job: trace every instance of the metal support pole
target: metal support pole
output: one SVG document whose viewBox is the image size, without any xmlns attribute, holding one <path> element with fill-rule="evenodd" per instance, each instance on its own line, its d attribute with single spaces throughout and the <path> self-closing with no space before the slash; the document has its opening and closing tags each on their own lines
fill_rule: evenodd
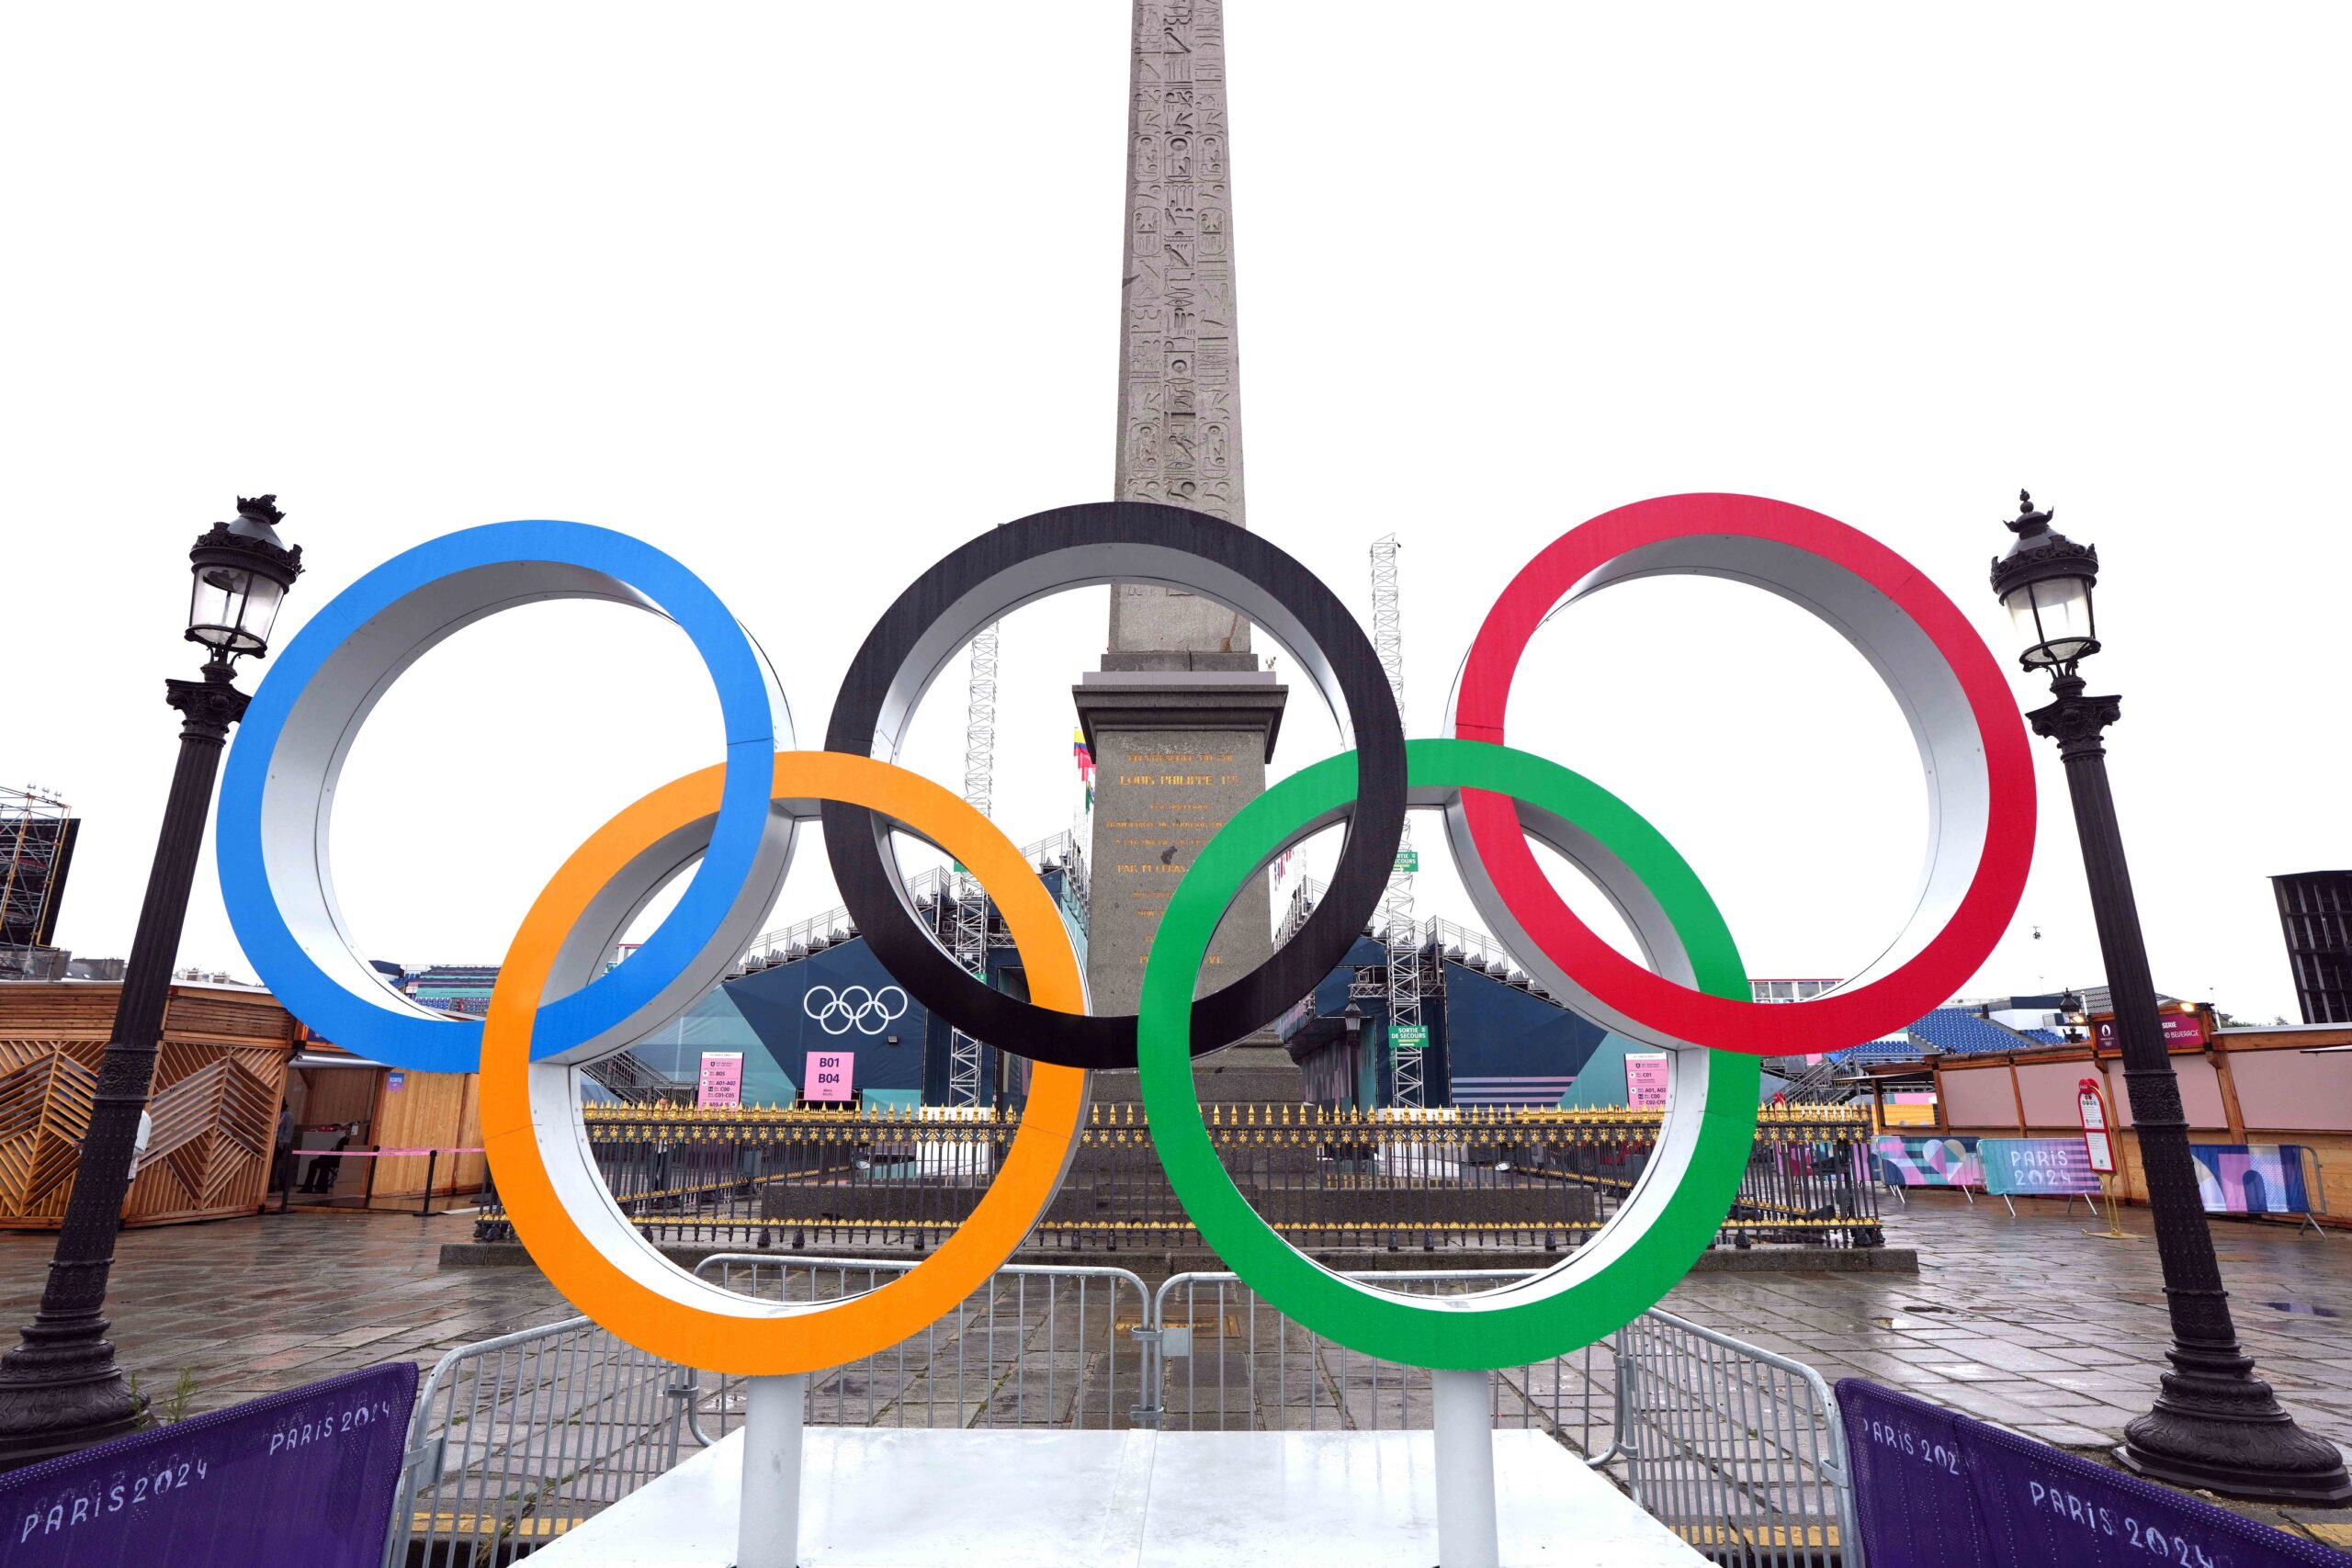
<svg viewBox="0 0 2352 1568">
<path fill-rule="evenodd" d="M 799 1527 L 802 1457 L 808 1374 L 747 1378 L 745 1419 L 742 1430 L 742 1463 L 737 1568 L 797 1568 Z"/>
<path fill-rule="evenodd" d="M 2053 680 L 2054 702 L 2028 715 L 2036 733 L 2056 739 L 2064 763 L 2110 995 L 2174 1336 L 2161 1391 L 2151 1412 L 2129 1424 L 2117 1457 L 2132 1471 L 2167 1483 L 2239 1496 L 2334 1503 L 2352 1498 L 2352 1482 L 2335 1446 L 2302 1431 L 2278 1404 L 2237 1340 L 2189 1149 L 2189 1130 L 2162 1026 L 2105 762 L 2102 732 L 2120 718 L 2120 697 L 2086 697 L 2083 678 L 2070 673 Z"/>
<path fill-rule="evenodd" d="M 425 1174 L 424 1195 L 420 1209 L 420 1217 L 431 1217 L 430 1206 L 437 1160 L 437 1149 L 427 1149 L 428 1167 Z"/>
<path fill-rule="evenodd" d="M 1498 1568 L 1498 1536 L 1494 1456 L 1492 1397 L 1488 1373 L 1479 1371 L 1435 1370 L 1431 1371 L 1440 1568 Z"/>
<path fill-rule="evenodd" d="M 17 1347 L 0 1357 L 0 1469 L 13 1468 L 126 1434 L 144 1419 L 144 1400 L 132 1393 L 116 1361 L 102 1313 L 140 1121 L 147 1102 L 167 1007 L 172 976 L 224 741 L 249 700 L 232 684 L 229 664 L 215 660 L 198 681 L 167 680 L 167 703 L 185 716 L 179 752 L 112 1029 L 101 1056 L 92 1111 L 38 1314 Z"/>
</svg>

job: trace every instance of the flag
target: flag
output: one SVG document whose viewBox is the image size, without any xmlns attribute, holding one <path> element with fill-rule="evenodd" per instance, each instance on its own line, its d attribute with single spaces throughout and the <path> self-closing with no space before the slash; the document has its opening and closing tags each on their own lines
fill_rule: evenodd
<svg viewBox="0 0 2352 1568">
<path fill-rule="evenodd" d="M 1084 737 L 1082 727 L 1073 729 L 1072 750 L 1083 790 L 1083 810 L 1092 810 L 1094 796 L 1093 782 L 1094 774 L 1094 761 Z"/>
</svg>

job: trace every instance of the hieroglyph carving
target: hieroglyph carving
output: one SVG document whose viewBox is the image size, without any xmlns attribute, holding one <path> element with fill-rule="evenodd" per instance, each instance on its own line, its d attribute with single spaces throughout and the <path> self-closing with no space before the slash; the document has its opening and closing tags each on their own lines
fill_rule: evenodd
<svg viewBox="0 0 2352 1568">
<path fill-rule="evenodd" d="M 1116 491 L 1118 497 L 1181 505 L 1245 525 L 1224 51 L 1221 0 L 1140 0 L 1136 4 L 1129 129 L 1129 191 L 1124 276 Z M 1197 626 L 1164 608 L 1123 628 L 1114 615 L 1114 649 L 1247 652 L 1248 626 L 1204 604 Z M 1124 585 L 1122 595 L 1159 595 L 1166 591 Z"/>
</svg>

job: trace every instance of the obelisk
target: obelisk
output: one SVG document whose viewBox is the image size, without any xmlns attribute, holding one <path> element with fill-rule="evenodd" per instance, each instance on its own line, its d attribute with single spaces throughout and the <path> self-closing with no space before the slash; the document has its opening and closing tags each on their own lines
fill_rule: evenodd
<svg viewBox="0 0 2352 1568">
<path fill-rule="evenodd" d="M 1238 525 L 1245 524 L 1228 131 L 1220 0 L 1137 0 L 1134 9 L 1114 494 L 1192 508 Z M 1286 693 L 1252 655 L 1249 623 L 1211 599 L 1158 586 L 1121 583 L 1113 587 L 1107 647 L 1100 671 L 1087 673 L 1073 693 L 1096 766 L 1087 973 L 1094 1009 L 1108 1013 L 1134 1012 L 1155 926 L 1182 873 L 1216 829 L 1262 790 Z M 1300 1073 L 1269 1034 L 1225 1050 L 1197 1071 L 1204 1099 L 1301 1100 Z M 1261 876 L 1243 891 L 1213 944 L 1197 991 L 1212 991 L 1262 962 L 1272 949 L 1267 885 Z M 1096 1098 L 1133 1098 L 1133 1075 L 1103 1075 Z"/>
</svg>

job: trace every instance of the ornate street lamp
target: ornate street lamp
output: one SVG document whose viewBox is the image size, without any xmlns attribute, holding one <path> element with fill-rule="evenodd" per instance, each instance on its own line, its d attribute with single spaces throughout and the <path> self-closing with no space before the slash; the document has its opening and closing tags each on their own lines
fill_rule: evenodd
<svg viewBox="0 0 2352 1568">
<path fill-rule="evenodd" d="M 2105 764 L 2102 732 L 2120 717 L 2120 697 L 2087 695 L 2076 664 L 2099 649 L 2092 603 L 2098 565 L 2096 548 L 2065 539 L 2021 490 L 2019 515 L 2006 524 L 2018 536 L 2010 552 L 1992 564 L 1991 581 L 2026 643 L 2019 659 L 2028 671 L 2049 671 L 2054 702 L 2027 715 L 2036 733 L 2057 740 L 2065 768 L 2106 971 L 2170 1314 L 2173 1341 L 2155 1405 L 2129 1425 L 2117 1456 L 2126 1467 L 2154 1479 L 2238 1496 L 2332 1503 L 2352 1498 L 2352 1480 L 2335 1447 L 2302 1431 L 2281 1408 L 2237 1341 L 2198 1185 L 2180 1092 L 2166 1049 Z"/>
<path fill-rule="evenodd" d="M 39 1311 L 17 1347 L 0 1357 L 0 1469 L 13 1468 L 124 1434 L 142 1423 L 145 1408 L 116 1364 L 102 1311 L 122 1204 L 129 1186 L 138 1126 L 146 1104 L 187 903 L 224 742 L 249 699 L 232 683 L 235 659 L 264 656 L 279 604 L 301 569 L 300 548 L 286 547 L 274 530 L 283 514 L 267 495 L 240 500 L 234 522 L 214 524 L 190 551 L 194 580 L 186 637 L 211 650 L 198 680 L 166 680 L 166 702 L 184 716 L 180 750 L 110 1036 L 102 1055 L 90 1119 Z"/>
<path fill-rule="evenodd" d="M 222 670 L 237 656 L 263 657 L 283 596 L 300 570 L 299 547 L 288 548 L 277 537 L 274 526 L 284 515 L 271 496 L 239 500 L 235 521 L 214 524 L 191 550 L 193 585 L 187 638 L 212 649 Z"/>
</svg>

